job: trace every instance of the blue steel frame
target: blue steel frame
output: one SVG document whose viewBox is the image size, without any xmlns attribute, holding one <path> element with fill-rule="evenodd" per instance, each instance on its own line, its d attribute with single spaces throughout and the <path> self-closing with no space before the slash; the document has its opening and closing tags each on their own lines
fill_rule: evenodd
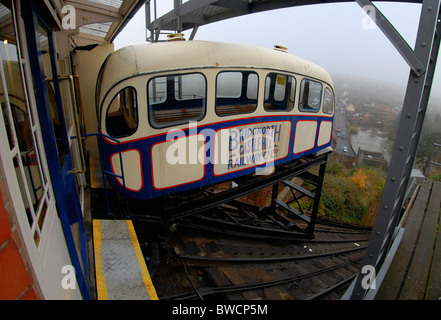
<svg viewBox="0 0 441 320">
<path fill-rule="evenodd" d="M 79 288 L 84 299 L 90 299 L 87 240 L 80 202 L 77 191 L 75 177 L 69 173 L 73 168 L 72 159 L 69 153 L 68 140 L 58 81 L 53 81 L 57 100 L 57 106 L 60 117 L 64 139 L 66 155 L 61 166 L 59 161 L 55 135 L 52 129 L 51 113 L 46 88 L 44 70 L 39 41 L 38 24 L 44 27 L 48 33 L 49 46 L 53 48 L 51 20 L 45 16 L 41 9 L 41 5 L 36 1 L 22 0 L 21 4 L 25 27 L 29 58 L 33 81 L 38 113 L 45 150 L 49 166 L 49 170 L 56 200 L 58 212 L 72 263 L 75 269 Z M 82 265 L 78 254 L 71 227 L 75 223 L 79 224 L 81 246 L 80 250 Z M 50 50 L 53 75 L 53 80 L 57 79 L 55 57 L 52 50 Z"/>
</svg>

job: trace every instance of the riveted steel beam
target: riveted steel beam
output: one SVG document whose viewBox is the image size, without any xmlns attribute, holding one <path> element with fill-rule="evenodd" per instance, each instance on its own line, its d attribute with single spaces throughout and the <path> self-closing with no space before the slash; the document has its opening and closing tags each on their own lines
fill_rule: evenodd
<svg viewBox="0 0 441 320">
<path fill-rule="evenodd" d="M 362 268 L 358 274 L 350 299 L 363 299 L 370 289 L 362 279 L 367 275 L 362 272 L 364 266 L 372 266 L 378 268 L 386 257 L 393 239 L 394 232 L 401 214 L 402 205 L 416 153 L 428 104 L 440 43 L 440 0 L 424 0 L 421 10 L 420 20 L 414 52 L 417 58 L 423 65 L 425 72 L 423 76 L 419 76 L 412 69 L 409 76 L 408 83 L 394 149 L 382 196 L 367 251 L 363 259 Z"/>
</svg>

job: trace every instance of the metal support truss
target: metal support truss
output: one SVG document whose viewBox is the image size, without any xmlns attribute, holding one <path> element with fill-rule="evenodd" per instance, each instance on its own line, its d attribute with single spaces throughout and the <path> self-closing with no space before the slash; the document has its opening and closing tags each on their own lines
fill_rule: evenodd
<svg viewBox="0 0 441 320">
<path fill-rule="evenodd" d="M 219 203 L 211 201 L 210 208 L 200 213 L 193 213 L 187 218 L 183 218 L 176 221 L 177 226 L 214 232 L 220 234 L 225 234 L 269 240 L 298 241 L 314 238 L 314 230 L 318 212 L 318 205 L 320 200 L 326 165 L 327 153 L 317 158 L 306 159 L 306 162 L 294 164 L 289 171 L 282 169 L 283 173 L 277 173 L 278 179 L 269 178 L 273 181 L 271 199 L 271 203 L 266 206 L 260 206 L 248 203 L 241 199 L 234 199 L 227 202 Z M 241 187 L 246 190 L 250 190 L 251 186 L 256 187 L 262 183 L 268 184 L 264 181 L 246 181 Z M 313 201 L 306 213 L 299 200 L 305 197 Z M 287 201 L 282 199 L 290 198 L 288 193 L 279 193 L 279 188 L 284 185 L 289 189 L 293 199 Z M 294 178 L 299 178 L 304 182 L 302 187 L 292 182 Z M 294 202 L 298 204 L 297 208 L 289 205 Z M 318 174 L 312 173 L 319 166 Z M 231 191 L 234 198 L 235 187 Z"/>
<path fill-rule="evenodd" d="M 405 97 L 394 149 L 376 219 L 369 244 L 362 265 L 369 265 L 379 268 L 387 255 L 391 244 L 396 226 L 401 214 L 402 204 L 412 169 L 428 103 L 440 44 L 440 0 L 424 0 L 422 5 L 419 25 L 415 47 L 412 51 L 404 47 L 400 36 L 388 27 L 385 28 L 381 19 L 376 21 L 377 25 L 384 31 L 390 40 L 405 58 L 411 68 Z M 362 285 L 363 274 L 361 269 L 358 275 L 350 299 L 363 299 L 369 288 Z M 368 5 L 374 8 L 370 1 L 357 1 L 363 6 Z"/>
<path fill-rule="evenodd" d="M 317 154 L 308 156 L 296 161 L 279 165 L 275 168 L 275 172 L 267 176 L 247 176 L 233 180 L 237 183 L 237 187 L 218 193 L 206 193 L 206 196 L 176 205 L 171 205 L 166 208 L 160 206 L 156 206 L 154 202 L 143 202 L 138 205 L 134 203 L 131 206 L 131 212 L 130 216 L 134 220 L 152 222 L 162 222 L 156 218 L 161 216 L 166 224 L 170 225 L 184 218 L 208 211 L 247 195 L 271 186 L 273 187 L 272 200 L 271 205 L 260 208 L 260 214 L 272 217 L 277 220 L 280 215 L 276 212 L 278 208 L 282 208 L 288 211 L 293 217 L 306 223 L 306 228 L 296 227 L 296 231 L 305 235 L 313 235 L 328 155 L 332 152 L 326 149 Z M 278 192 L 278 187 L 280 182 L 284 183 L 294 189 L 299 193 L 310 197 L 314 202 L 310 216 L 300 210 L 291 207 L 277 198 Z M 313 186 L 313 190 L 308 190 L 301 188 L 290 183 L 289 179 L 294 177 L 299 177 Z M 319 166 L 319 175 L 311 174 L 308 170 Z M 146 208 L 150 209 L 146 213 Z"/>
<path fill-rule="evenodd" d="M 314 237 L 314 231 L 328 156 L 332 151 L 328 148 L 317 154 L 304 157 L 298 160 L 281 164 L 275 167 L 275 172 L 267 176 L 246 175 L 233 180 L 238 185 L 225 191 L 217 192 L 204 190 L 202 195 L 193 197 L 182 195 L 176 198 L 144 200 L 132 202 L 130 206 L 131 210 L 130 218 L 140 223 L 147 223 L 158 226 L 165 233 L 175 230 L 177 226 L 245 237 L 257 237 L 261 239 L 276 239 L 285 241 L 289 240 L 310 239 Z M 272 187 L 271 204 L 263 206 L 248 203 L 241 198 L 268 187 Z M 291 189 L 294 200 L 290 201 L 282 200 L 279 196 L 279 187 L 284 184 Z M 306 213 L 299 202 L 298 209 L 288 205 L 304 197 L 310 198 L 313 202 Z M 295 176 L 301 179 L 308 184 L 303 187 L 298 186 L 291 182 Z M 319 173 L 313 173 L 317 167 Z M 182 201 L 175 202 L 179 197 Z"/>
<path fill-rule="evenodd" d="M 286 187 L 288 187 L 292 195 L 292 200 L 285 202 L 278 198 L 279 182 L 273 185 L 271 204 L 262 211 L 268 214 L 275 216 L 276 219 L 286 219 L 278 213 L 276 209 L 281 208 L 285 210 L 294 218 L 304 222 L 308 226 L 304 229 L 298 229 L 307 234 L 313 235 L 316 221 L 323 183 L 326 167 L 326 162 L 319 164 L 319 172 L 317 176 L 307 171 L 295 176 L 300 178 L 312 186 L 311 190 L 301 187 L 286 179 L 281 181 Z M 302 207 L 300 200 L 305 197 L 311 199 L 313 202 L 310 215 L 307 215 Z M 297 204 L 296 208 L 290 205 L 293 201 Z"/>
</svg>

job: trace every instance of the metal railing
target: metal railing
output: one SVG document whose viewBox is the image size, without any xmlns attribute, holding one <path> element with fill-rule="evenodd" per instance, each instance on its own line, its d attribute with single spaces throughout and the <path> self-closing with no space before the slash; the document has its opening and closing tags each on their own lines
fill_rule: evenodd
<svg viewBox="0 0 441 320">
<path fill-rule="evenodd" d="M 108 193 L 108 190 L 106 182 L 106 176 L 112 176 L 121 179 L 123 187 L 123 192 L 125 204 L 126 213 L 124 218 L 130 218 L 130 214 L 127 195 L 126 188 L 124 173 L 122 156 L 121 145 L 120 141 L 116 139 L 102 133 L 94 133 L 82 135 L 82 138 L 87 138 L 93 136 L 97 136 L 99 155 L 104 189 L 108 214 L 113 216 L 115 215 L 111 211 Z M 101 138 L 105 138 L 114 142 L 117 144 L 120 163 L 121 173 L 120 175 L 110 171 L 104 169 L 103 158 L 101 146 Z"/>
</svg>

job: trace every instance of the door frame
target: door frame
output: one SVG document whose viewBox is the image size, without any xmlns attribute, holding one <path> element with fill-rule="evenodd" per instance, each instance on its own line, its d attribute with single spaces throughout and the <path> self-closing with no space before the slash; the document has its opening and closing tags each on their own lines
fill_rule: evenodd
<svg viewBox="0 0 441 320">
<path fill-rule="evenodd" d="M 32 74 L 35 95 L 42 136 L 44 144 L 59 217 L 61 222 L 68 249 L 81 293 L 84 299 L 90 299 L 87 240 L 80 200 L 77 192 L 76 179 L 72 173 L 73 167 L 60 92 L 54 46 L 52 24 L 52 17 L 45 12 L 43 7 L 33 0 L 21 0 L 22 12 L 24 20 L 30 67 Z M 52 121 L 48 95 L 47 95 L 43 61 L 40 48 L 38 26 L 40 25 L 44 28 L 48 35 L 49 50 L 51 61 L 52 73 L 56 102 L 63 139 L 65 155 L 61 166 L 60 164 L 55 137 L 52 127 Z M 78 224 L 80 243 L 75 242 L 74 233 L 72 229 L 72 224 Z"/>
</svg>

